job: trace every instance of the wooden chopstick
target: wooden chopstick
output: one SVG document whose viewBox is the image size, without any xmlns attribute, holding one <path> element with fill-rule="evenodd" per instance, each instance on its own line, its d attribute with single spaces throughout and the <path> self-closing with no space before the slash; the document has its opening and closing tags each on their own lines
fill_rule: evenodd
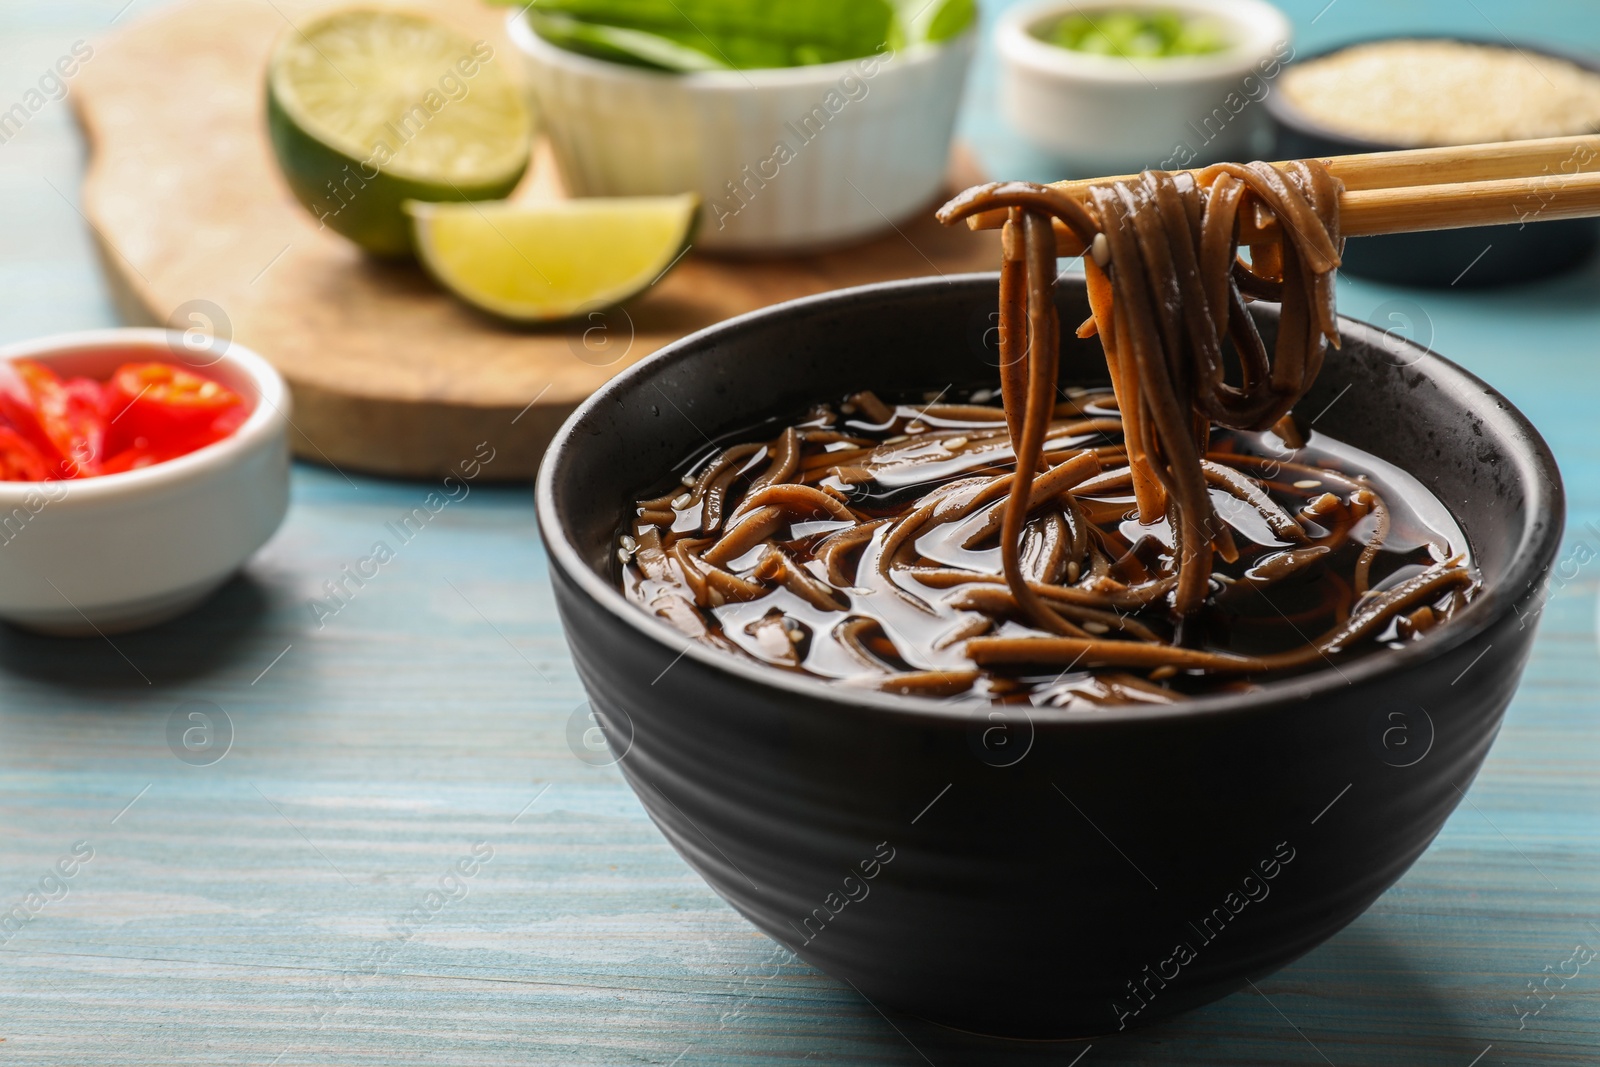
<svg viewBox="0 0 1600 1067">
<path fill-rule="evenodd" d="M 1600 161 L 1600 135 L 1583 135 L 1532 140 L 1348 155 L 1324 160 L 1331 173 L 1343 182 L 1347 191 L 1484 181 L 1569 174 L 1588 169 Z"/>
<path fill-rule="evenodd" d="M 1584 136 L 1329 157 L 1321 161 L 1346 187 L 1340 200 L 1341 234 L 1355 236 L 1534 222 L 1600 215 L 1600 136 Z M 1254 211 L 1241 212 L 1240 239 L 1243 244 L 1269 243 L 1278 239 L 1276 224 L 1258 226 Z M 1068 229 L 1056 223 L 1059 255 L 1080 256 L 1084 249 Z M 1005 221 L 1005 211 L 990 211 L 968 220 L 973 229 L 995 229 Z M 1085 196 L 1090 186 L 1118 179 L 1099 179 L 1054 183 L 1054 187 L 1075 196 Z"/>
</svg>

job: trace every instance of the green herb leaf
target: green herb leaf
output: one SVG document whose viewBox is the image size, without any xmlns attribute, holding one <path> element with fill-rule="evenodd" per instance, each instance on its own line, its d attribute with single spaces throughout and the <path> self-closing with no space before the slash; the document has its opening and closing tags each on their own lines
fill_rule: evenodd
<svg viewBox="0 0 1600 1067">
<path fill-rule="evenodd" d="M 536 31 L 558 45 L 620 61 L 669 70 L 742 69 L 797 66 L 859 58 L 879 50 L 889 38 L 895 14 L 891 0 L 533 0 L 529 17 Z M 704 61 L 683 54 L 692 51 L 704 57 Z"/>
<path fill-rule="evenodd" d="M 902 28 L 902 41 L 911 44 L 923 42 L 938 43 L 958 37 L 972 25 L 977 16 L 977 0 L 897 0 L 897 15 Z"/>
<path fill-rule="evenodd" d="M 728 65 L 694 48 L 685 46 L 660 35 L 619 27 L 584 22 L 564 16 L 529 13 L 530 24 L 538 35 L 561 48 L 614 62 L 678 72 L 731 69 Z"/>
</svg>

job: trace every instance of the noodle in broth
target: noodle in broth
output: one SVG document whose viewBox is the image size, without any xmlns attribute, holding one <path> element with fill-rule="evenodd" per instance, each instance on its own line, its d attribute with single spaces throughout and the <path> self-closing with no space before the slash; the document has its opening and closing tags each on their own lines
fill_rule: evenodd
<svg viewBox="0 0 1600 1067">
<path fill-rule="evenodd" d="M 1008 182 L 970 189 L 940 211 L 945 223 L 1004 208 L 999 408 L 986 390 L 898 405 L 864 391 L 695 458 L 678 486 L 638 503 L 618 546 L 628 595 L 690 636 L 781 668 L 902 693 L 1067 705 L 1167 701 L 1313 670 L 1370 649 L 1418 639 L 1462 608 L 1477 588 L 1460 530 L 1421 486 L 1379 460 L 1300 428 L 1289 412 L 1310 388 L 1337 333 L 1333 284 L 1340 253 L 1337 183 L 1314 161 L 1280 166 L 1223 164 L 1195 174 L 1154 172 L 1092 188 L 1085 203 L 1045 186 Z M 1083 241 L 1091 317 L 1077 334 L 1101 340 L 1112 389 L 1058 391 L 1059 324 L 1054 301 L 1057 219 Z M 1281 239 L 1240 259 L 1236 233 L 1243 210 L 1276 224 Z M 1257 298 L 1281 304 L 1277 338 L 1270 353 L 1246 307 Z"/>
</svg>

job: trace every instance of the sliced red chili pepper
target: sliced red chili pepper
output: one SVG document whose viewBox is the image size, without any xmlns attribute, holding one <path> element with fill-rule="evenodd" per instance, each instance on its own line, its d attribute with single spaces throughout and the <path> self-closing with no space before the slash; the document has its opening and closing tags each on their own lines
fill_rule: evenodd
<svg viewBox="0 0 1600 1067">
<path fill-rule="evenodd" d="M 138 469 L 179 456 L 231 435 L 248 419 L 249 409 L 242 399 L 219 382 L 165 363 L 124 363 L 104 385 L 84 377 L 63 381 L 49 366 L 23 359 L 15 362 L 0 361 L 0 480 L 40 480 L 82 477 Z"/>
<path fill-rule="evenodd" d="M 76 469 L 75 476 L 91 476 L 99 473 L 99 466 L 105 455 L 105 441 L 107 425 L 107 401 L 104 388 L 100 383 L 88 378 L 74 378 L 65 382 L 62 389 L 66 397 L 69 420 L 73 429 L 73 453 L 68 459 L 69 466 Z"/>
<path fill-rule="evenodd" d="M 49 368 L 35 361 L 19 360 L 0 366 L 0 411 L 22 437 L 32 443 L 52 469 L 51 477 L 68 478 L 96 475 L 104 444 L 104 406 L 101 392 L 94 382 L 65 383 Z"/>
<path fill-rule="evenodd" d="M 137 444 L 110 457 L 102 463 L 100 469 L 102 474 L 118 473 L 148 467 L 171 457 L 159 455 L 147 446 Z"/>
<path fill-rule="evenodd" d="M 0 426 L 0 481 L 44 481 L 52 478 L 50 464 L 40 452 L 37 447 L 10 426 Z"/>
<path fill-rule="evenodd" d="M 220 383 L 167 363 L 128 363 L 116 369 L 106 389 L 110 414 L 107 447 L 118 453 L 132 446 L 142 437 L 157 454 L 181 454 L 217 440 L 235 430 L 248 413 L 241 398 Z"/>
</svg>

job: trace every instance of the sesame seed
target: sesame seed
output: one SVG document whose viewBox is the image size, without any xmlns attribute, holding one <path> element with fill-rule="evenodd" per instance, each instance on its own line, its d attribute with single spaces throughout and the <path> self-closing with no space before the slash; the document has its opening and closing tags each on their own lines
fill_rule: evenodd
<svg viewBox="0 0 1600 1067">
<path fill-rule="evenodd" d="M 1110 265 L 1111 259 L 1111 253 L 1108 240 L 1104 233 L 1096 233 L 1091 245 L 1091 254 L 1097 266 L 1103 269 Z"/>
<path fill-rule="evenodd" d="M 1089 621 L 1082 624 L 1084 630 L 1092 634 L 1101 635 L 1108 633 L 1110 628 L 1106 624 L 1095 621 Z"/>
<path fill-rule="evenodd" d="M 953 438 L 948 439 L 943 442 L 946 448 L 953 451 L 963 448 L 968 444 L 969 439 L 964 436 L 958 436 Z"/>
<path fill-rule="evenodd" d="M 1307 117 L 1342 134 L 1368 140 L 1460 145 L 1550 137 L 1590 132 L 1600 116 L 1600 78 L 1570 62 L 1517 49 L 1462 41 L 1387 40 L 1353 47 L 1298 65 L 1284 78 L 1283 93 Z"/>
<path fill-rule="evenodd" d="M 1293 483 L 1293 486 L 1298 489 L 1311 489 L 1316 488 L 1322 485 L 1321 480 L 1309 479 L 1303 479 Z"/>
</svg>

